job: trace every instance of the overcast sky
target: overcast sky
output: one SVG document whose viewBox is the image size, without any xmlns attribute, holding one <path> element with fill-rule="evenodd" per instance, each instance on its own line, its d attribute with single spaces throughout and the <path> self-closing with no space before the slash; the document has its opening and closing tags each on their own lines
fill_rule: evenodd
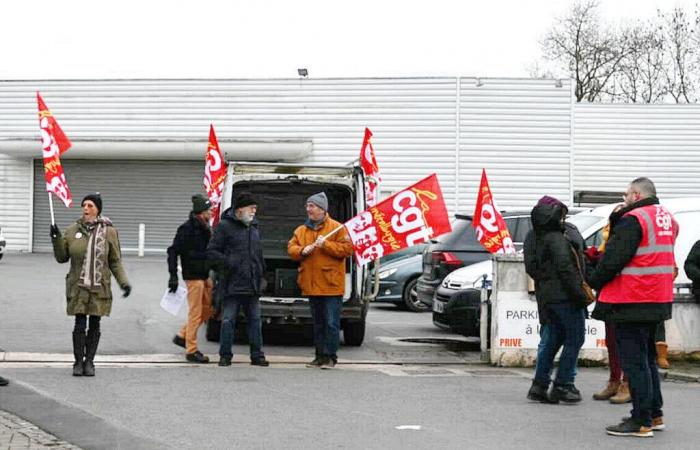
<svg viewBox="0 0 700 450">
<path fill-rule="evenodd" d="M 555 18 L 569 8 L 572 0 L 421 0 L 291 0 L 283 1 L 261 0 L 248 1 L 232 0 L 115 0 L 3 0 L 0 7 L 0 79 L 115 78 L 245 78 L 296 77 L 298 67 L 308 68 L 310 77 L 413 76 L 452 76 L 527 77 L 529 67 L 539 56 L 538 42 Z M 600 0 L 602 16 L 613 21 L 652 18 L 657 8 L 667 10 L 678 4 L 693 12 L 695 0 Z"/>
</svg>

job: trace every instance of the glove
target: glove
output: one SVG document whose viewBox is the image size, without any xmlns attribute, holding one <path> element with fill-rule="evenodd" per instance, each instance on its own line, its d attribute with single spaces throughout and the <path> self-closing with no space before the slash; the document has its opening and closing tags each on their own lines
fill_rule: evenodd
<svg viewBox="0 0 700 450">
<path fill-rule="evenodd" d="M 174 293 L 177 291 L 178 285 L 178 279 L 177 275 L 171 274 L 170 277 L 168 285 L 169 291 L 169 292 Z"/>
<path fill-rule="evenodd" d="M 132 288 L 131 286 L 127 284 L 122 287 L 123 294 L 123 298 L 125 298 L 129 296 L 131 292 Z"/>
<path fill-rule="evenodd" d="M 51 225 L 50 226 L 50 237 L 53 239 L 57 239 L 60 235 L 60 231 L 57 225 L 53 224 Z"/>
</svg>

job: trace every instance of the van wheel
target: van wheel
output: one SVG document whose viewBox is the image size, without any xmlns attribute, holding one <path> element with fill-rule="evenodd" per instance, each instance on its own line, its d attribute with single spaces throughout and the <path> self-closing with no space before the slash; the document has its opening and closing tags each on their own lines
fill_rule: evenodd
<svg viewBox="0 0 700 450">
<path fill-rule="evenodd" d="M 206 337 L 207 341 L 212 342 L 218 342 L 220 339 L 221 321 L 214 319 L 208 319 L 206 326 Z"/>
<path fill-rule="evenodd" d="M 364 338 L 366 326 L 364 320 L 360 321 L 350 321 L 346 322 L 343 328 L 344 340 L 345 345 L 352 346 L 358 346 L 362 345 Z"/>
<path fill-rule="evenodd" d="M 418 278 L 414 278 L 407 283 L 404 288 L 402 298 L 403 298 L 404 306 L 409 310 L 415 312 L 425 312 L 430 311 L 431 308 L 427 305 L 423 303 L 418 300 L 417 289 L 417 284 Z"/>
</svg>

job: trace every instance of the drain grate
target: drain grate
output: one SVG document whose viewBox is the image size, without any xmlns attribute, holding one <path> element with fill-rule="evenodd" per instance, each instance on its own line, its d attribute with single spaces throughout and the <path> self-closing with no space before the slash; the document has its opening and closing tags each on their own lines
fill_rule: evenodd
<svg viewBox="0 0 700 450">
<path fill-rule="evenodd" d="M 403 342 L 416 343 L 421 344 L 452 345 L 463 345 L 467 343 L 461 340 L 445 338 L 402 338 L 397 341 Z"/>
</svg>

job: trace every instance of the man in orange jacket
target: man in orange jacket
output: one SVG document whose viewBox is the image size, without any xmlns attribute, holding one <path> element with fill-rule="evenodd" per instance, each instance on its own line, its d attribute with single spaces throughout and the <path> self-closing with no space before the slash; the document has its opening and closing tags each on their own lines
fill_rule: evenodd
<svg viewBox="0 0 700 450">
<path fill-rule="evenodd" d="M 331 233 L 343 225 L 332 219 L 328 213 L 328 200 L 325 193 L 321 192 L 308 197 L 306 204 L 307 219 L 305 223 L 295 229 L 294 234 L 288 243 L 288 254 L 295 261 L 300 261 L 297 282 L 304 296 L 309 298 L 314 331 L 315 357 L 307 366 L 325 369 L 333 368 L 337 362 L 337 350 L 339 346 L 340 320 L 342 309 L 342 300 L 345 289 L 345 260 L 353 254 L 353 246 L 344 228 Z"/>
</svg>

